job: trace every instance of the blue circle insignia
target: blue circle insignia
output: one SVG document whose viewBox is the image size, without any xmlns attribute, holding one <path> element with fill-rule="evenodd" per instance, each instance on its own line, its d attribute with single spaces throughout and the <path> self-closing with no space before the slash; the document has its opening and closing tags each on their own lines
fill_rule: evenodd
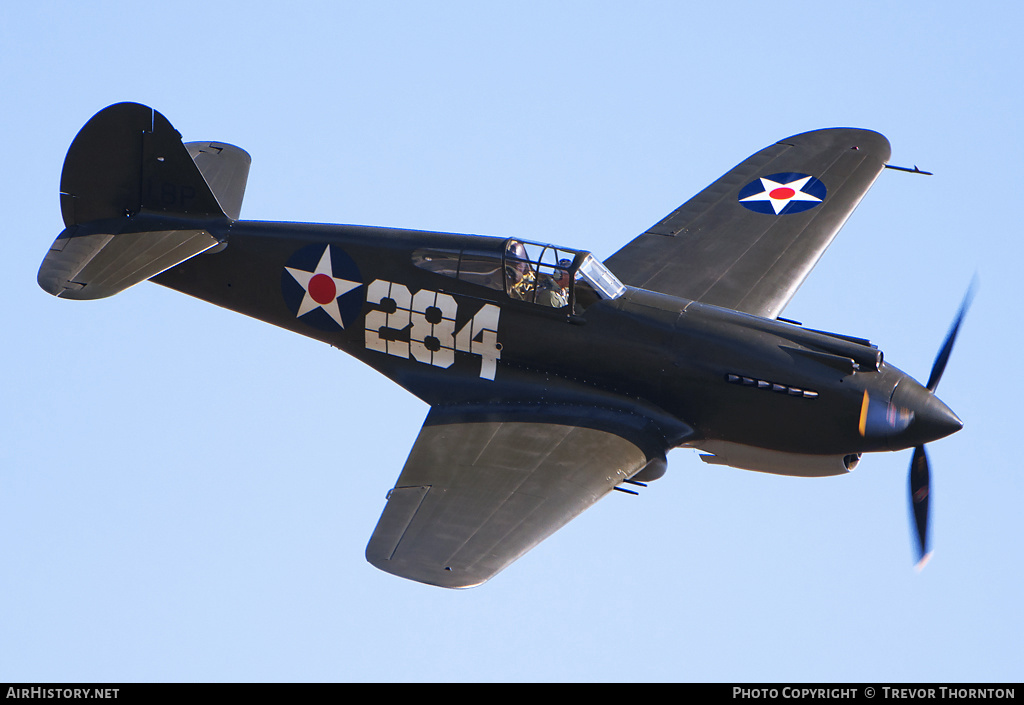
<svg viewBox="0 0 1024 705">
<path fill-rule="evenodd" d="M 748 209 L 760 213 L 772 215 L 785 215 L 803 212 L 815 207 L 824 201 L 827 195 L 827 189 L 823 182 L 812 176 L 800 173 L 786 172 L 761 177 L 749 183 L 740 190 L 738 197 L 739 203 Z"/>
<path fill-rule="evenodd" d="M 296 251 L 289 259 L 282 272 L 281 281 L 282 295 L 286 304 L 293 314 L 304 323 L 324 331 L 335 331 L 347 328 L 355 323 L 362 309 L 363 297 L 362 279 L 357 265 L 347 253 L 336 245 L 324 244 L 313 244 Z"/>
</svg>

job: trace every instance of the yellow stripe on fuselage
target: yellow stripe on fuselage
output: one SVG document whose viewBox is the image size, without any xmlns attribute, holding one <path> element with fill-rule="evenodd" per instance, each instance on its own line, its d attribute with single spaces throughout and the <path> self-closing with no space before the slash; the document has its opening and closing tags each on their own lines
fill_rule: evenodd
<svg viewBox="0 0 1024 705">
<path fill-rule="evenodd" d="M 859 420 L 859 433 L 863 438 L 866 434 L 866 423 L 869 404 L 869 396 L 867 391 L 865 389 L 863 397 Z"/>
</svg>

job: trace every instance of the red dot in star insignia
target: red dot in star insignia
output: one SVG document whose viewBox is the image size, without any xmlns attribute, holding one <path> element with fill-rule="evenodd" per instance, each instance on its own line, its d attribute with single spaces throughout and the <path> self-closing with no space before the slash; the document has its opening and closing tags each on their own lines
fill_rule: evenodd
<svg viewBox="0 0 1024 705">
<path fill-rule="evenodd" d="M 791 199 L 795 194 L 794 189 L 787 187 L 780 187 L 772 190 L 769 194 L 770 198 L 780 200 Z"/>
<path fill-rule="evenodd" d="M 317 274 L 309 280 L 308 291 L 310 296 L 317 304 L 324 305 L 331 303 L 337 297 L 337 288 L 332 278 L 325 274 Z"/>
</svg>

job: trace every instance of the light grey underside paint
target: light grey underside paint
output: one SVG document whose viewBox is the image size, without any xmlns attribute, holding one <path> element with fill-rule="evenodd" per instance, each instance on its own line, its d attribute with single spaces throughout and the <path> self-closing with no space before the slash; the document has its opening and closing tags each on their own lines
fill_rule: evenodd
<svg viewBox="0 0 1024 705">
<path fill-rule="evenodd" d="M 118 234 L 102 233 L 76 234 L 77 226 L 73 226 L 63 232 L 54 243 L 44 259 L 38 274 L 38 284 L 48 293 L 64 298 L 85 300 L 108 297 L 126 289 L 217 245 L 217 240 L 204 230 L 166 230 Z"/>
</svg>

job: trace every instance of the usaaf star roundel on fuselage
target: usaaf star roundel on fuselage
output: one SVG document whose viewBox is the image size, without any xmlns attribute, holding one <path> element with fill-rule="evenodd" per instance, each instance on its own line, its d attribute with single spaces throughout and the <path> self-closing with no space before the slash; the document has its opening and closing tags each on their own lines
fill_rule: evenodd
<svg viewBox="0 0 1024 705">
<path fill-rule="evenodd" d="M 823 202 L 827 194 L 826 186 L 818 179 L 810 175 L 798 173 L 778 173 L 759 178 L 749 183 L 739 192 L 738 199 L 741 205 L 755 212 L 772 215 L 796 214 L 811 209 Z"/>
<path fill-rule="evenodd" d="M 363 303 L 362 279 L 357 265 L 340 247 L 315 243 L 295 252 L 288 261 L 282 273 L 282 294 L 290 310 L 304 323 L 324 331 L 335 331 L 348 328 L 359 316 Z"/>
</svg>

